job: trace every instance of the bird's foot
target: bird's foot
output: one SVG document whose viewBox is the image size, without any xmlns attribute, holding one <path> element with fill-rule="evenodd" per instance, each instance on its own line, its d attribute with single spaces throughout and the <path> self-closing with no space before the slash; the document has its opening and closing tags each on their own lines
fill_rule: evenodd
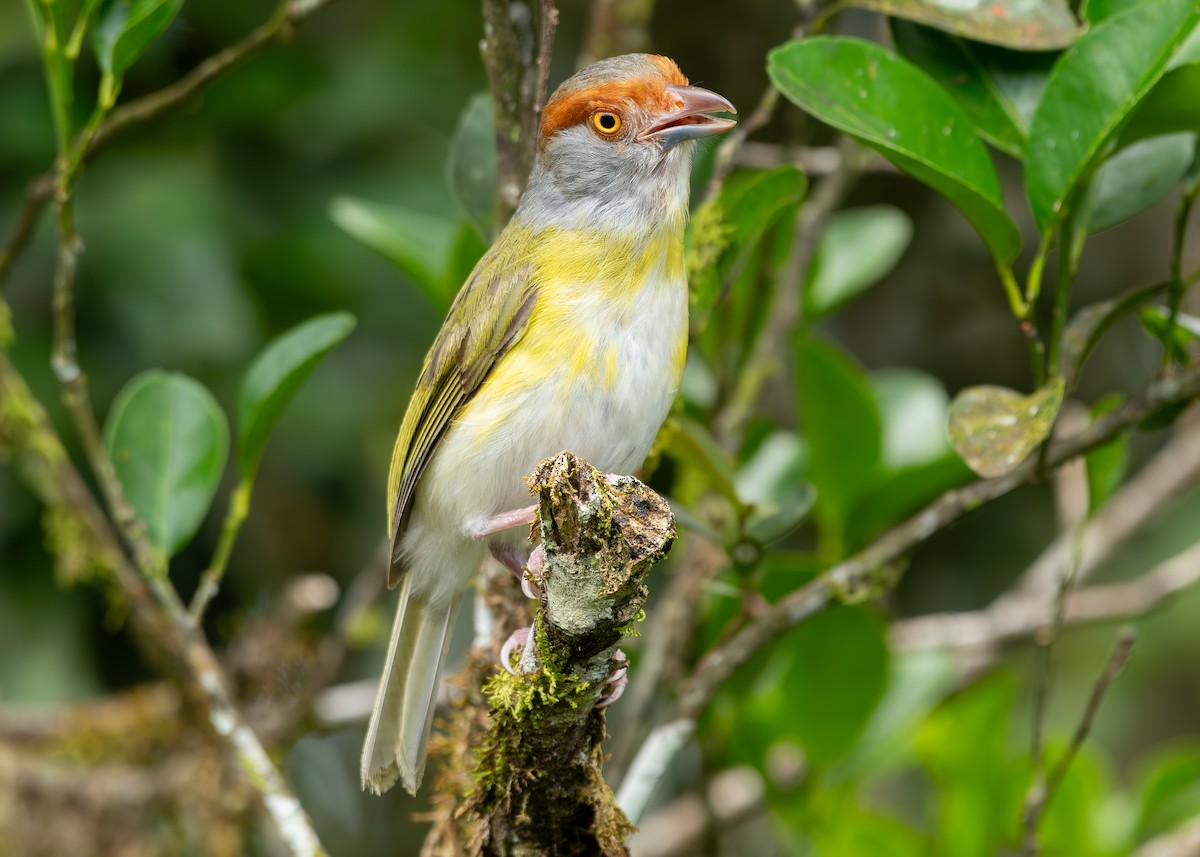
<svg viewBox="0 0 1200 857">
<path fill-rule="evenodd" d="M 618 649 L 614 655 L 613 660 L 616 667 L 606 680 L 609 689 L 606 693 L 596 704 L 595 708 L 605 708 L 616 702 L 623 694 L 628 684 L 627 670 L 628 666 L 628 659 L 622 650 Z"/>
<path fill-rule="evenodd" d="M 502 646 L 500 654 L 501 666 L 513 675 L 535 671 L 537 667 L 536 655 L 534 649 L 534 639 L 531 627 L 526 627 L 515 630 Z M 513 664 L 513 654 L 520 652 L 516 665 Z"/>
<path fill-rule="evenodd" d="M 523 548 L 513 545 L 494 545 L 490 548 L 492 556 L 520 580 L 523 593 L 529 598 L 535 600 L 540 599 L 541 589 L 541 578 L 544 570 L 545 556 L 543 547 L 539 543 L 527 556 Z"/>
</svg>

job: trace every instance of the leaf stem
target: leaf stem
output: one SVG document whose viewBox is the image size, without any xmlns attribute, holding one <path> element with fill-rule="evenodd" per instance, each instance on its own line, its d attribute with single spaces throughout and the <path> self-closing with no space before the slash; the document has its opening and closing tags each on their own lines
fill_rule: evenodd
<svg viewBox="0 0 1200 857">
<path fill-rule="evenodd" d="M 205 572 L 190 605 L 189 610 L 192 620 L 199 623 L 207 606 L 218 592 L 225 572 L 234 543 L 248 514 L 250 498 L 253 490 L 254 476 L 243 477 L 231 494 L 229 506 L 220 537 L 211 562 Z"/>
<path fill-rule="evenodd" d="M 39 0 L 45 12 L 41 49 L 43 63 L 50 97 L 57 152 L 60 159 L 67 154 L 72 134 L 71 107 L 73 99 L 73 63 L 69 57 L 66 33 L 61 4 L 55 0 Z"/>
<path fill-rule="evenodd" d="M 1171 364 L 1171 349 L 1178 317 L 1187 290 L 1196 280 L 1197 273 L 1185 278 L 1183 271 L 1183 255 L 1187 229 L 1190 216 L 1200 194 L 1200 174 L 1187 183 L 1176 211 L 1174 226 L 1173 247 L 1170 265 L 1169 298 L 1169 312 L 1166 332 L 1164 339 L 1163 370 Z"/>
</svg>

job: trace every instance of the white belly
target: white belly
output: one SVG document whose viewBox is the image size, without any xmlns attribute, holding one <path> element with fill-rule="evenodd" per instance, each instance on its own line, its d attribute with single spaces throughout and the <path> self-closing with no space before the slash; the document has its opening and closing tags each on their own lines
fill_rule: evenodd
<svg viewBox="0 0 1200 857">
<path fill-rule="evenodd" d="M 485 517 L 533 503 L 523 480 L 542 459 L 566 450 L 581 456 L 603 472 L 631 473 L 642 464 L 675 398 L 681 361 L 679 357 L 687 326 L 687 293 L 683 282 L 657 281 L 646 284 L 630 312 L 592 297 L 578 301 L 570 310 L 590 334 L 585 355 L 571 349 L 579 343 L 563 343 L 560 361 L 542 355 L 529 359 L 526 344 L 545 332 L 531 328 L 522 342 L 498 363 L 489 379 L 448 431 L 420 482 L 404 548 L 416 560 L 432 549 L 469 551 L 482 559 L 486 544 L 467 545 Z M 449 597 L 466 583 L 462 580 L 431 580 L 426 584 Z M 513 531 L 497 538 L 524 540 L 525 532 Z M 579 358 L 587 356 L 582 372 Z"/>
</svg>

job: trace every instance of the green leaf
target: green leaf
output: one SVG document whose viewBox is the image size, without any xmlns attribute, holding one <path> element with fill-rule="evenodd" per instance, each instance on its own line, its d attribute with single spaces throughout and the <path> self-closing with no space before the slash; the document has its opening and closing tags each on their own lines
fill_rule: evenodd
<svg viewBox="0 0 1200 857">
<path fill-rule="evenodd" d="M 859 608 L 839 606 L 815 615 L 780 639 L 744 691 L 738 694 L 738 731 L 745 733 L 743 759 L 760 764 L 767 749 L 783 739 L 799 743 L 813 765 L 828 765 L 848 753 L 865 727 L 881 697 L 887 680 L 888 656 L 881 620 Z"/>
<path fill-rule="evenodd" d="M 450 222 L 437 217 L 395 206 L 385 205 L 342 195 L 331 200 L 329 214 L 333 221 L 350 235 L 383 255 L 395 264 L 417 284 L 440 311 L 448 310 L 462 279 L 450 279 L 453 257 L 459 241 L 458 228 Z"/>
<path fill-rule="evenodd" d="M 890 369 L 874 373 L 871 378 L 871 387 L 882 418 L 883 433 L 882 462 L 885 469 L 894 472 L 931 463 L 944 457 L 951 451 L 944 428 L 948 418 L 949 398 L 941 382 L 932 376 L 912 369 Z"/>
<path fill-rule="evenodd" d="M 1129 448 L 1129 435 L 1125 431 L 1110 442 L 1094 448 L 1087 453 L 1085 459 L 1089 493 L 1089 513 L 1094 514 L 1112 495 L 1123 482 L 1128 470 Z M 1111 394 L 1097 401 L 1090 410 L 1093 420 L 1116 409 L 1125 400 L 1119 395 Z"/>
<path fill-rule="evenodd" d="M 1068 390 L 1074 388 L 1084 364 L 1104 334 L 1120 320 L 1143 304 L 1164 292 L 1167 286 L 1164 282 L 1130 291 L 1117 298 L 1084 307 L 1072 318 L 1064 330 L 1059 371 L 1066 381 Z"/>
<path fill-rule="evenodd" d="M 981 476 L 990 478 L 1005 475 L 1016 469 L 1050 434 L 1064 395 L 1064 382 L 1060 378 L 1026 397 L 1010 389 L 994 386 L 980 386 L 965 389 L 955 397 L 949 416 L 949 436 L 951 444 L 971 469 Z"/>
<path fill-rule="evenodd" d="M 1080 181 L 1093 169 L 1108 143 L 1163 74 L 1187 34 L 1200 18 L 1200 6 L 1192 0 L 1153 0 L 1100 23 L 1078 40 L 1056 63 L 1031 124 L 1025 185 L 1035 220 L 1043 234 L 1054 228 L 1061 216 L 1064 203 Z"/>
<path fill-rule="evenodd" d="M 767 65 L 771 78 L 785 96 L 822 121 L 850 135 L 874 149 L 903 170 L 946 196 L 965 214 L 1000 261 L 1012 262 L 1021 247 L 1019 231 L 1005 210 L 994 166 L 969 117 L 952 97 L 917 67 L 874 43 L 849 38 L 819 37 L 789 43 L 770 52 Z"/>
<path fill-rule="evenodd" d="M 291 329 L 268 344 L 247 370 L 242 383 L 238 412 L 238 466 L 243 479 L 251 479 L 256 469 L 268 436 L 278 421 L 282 412 L 299 387 L 323 358 L 352 331 L 356 322 L 350 313 L 338 312 L 315 317 Z"/>
<path fill-rule="evenodd" d="M 1143 326 L 1160 344 L 1169 349 L 1172 359 L 1183 366 L 1189 362 L 1189 347 L 1200 338 L 1200 319 L 1183 313 L 1177 314 L 1173 330 L 1169 325 L 1169 308 L 1162 306 L 1150 306 L 1141 311 L 1140 318 Z"/>
<path fill-rule="evenodd" d="M 1094 232 L 1103 230 L 1134 216 L 1164 198 L 1187 173 L 1196 153 L 1196 136 L 1190 132 L 1141 140 L 1118 152 L 1101 166 L 1094 179 L 1095 196 L 1091 209 L 1089 230 Z M 1194 94 L 1200 104 L 1200 89 Z"/>
<path fill-rule="evenodd" d="M 836 538 L 835 546 L 841 544 L 846 521 L 856 501 L 874 485 L 879 477 L 883 442 L 880 417 L 875 400 L 864 374 L 843 351 L 826 342 L 807 337 L 799 340 L 797 347 L 798 398 L 805 434 L 810 449 L 809 478 L 817 490 L 816 509 L 826 535 Z"/>
<path fill-rule="evenodd" d="M 105 443 L 128 501 L 147 527 L 152 543 L 167 557 L 174 555 L 193 537 L 206 514 L 222 473 L 228 451 L 228 428 L 222 410 L 207 389 L 194 380 L 180 374 L 151 370 L 134 377 L 119 393 L 110 412 L 104 430 Z"/>
<path fill-rule="evenodd" d="M 893 18 L 890 25 L 897 52 L 926 72 L 954 97 L 974 123 L 981 136 L 993 145 L 1016 158 L 1023 158 L 1026 144 L 1027 124 L 989 65 L 985 63 L 975 45 L 936 29 Z"/>
<path fill-rule="evenodd" d="M 1171 748 L 1160 755 L 1139 778 L 1140 809 L 1137 827 L 1139 841 L 1143 840 L 1175 828 L 1200 813 L 1200 748 L 1192 744 Z"/>
<path fill-rule="evenodd" d="M 461 115 L 451 144 L 447 164 L 447 180 L 452 194 L 485 243 L 490 243 L 495 227 L 496 159 L 492 99 L 489 92 L 480 92 L 471 97 Z"/>
<path fill-rule="evenodd" d="M 93 47 L 99 67 L 109 81 L 107 90 L 102 85 L 102 100 L 111 108 L 125 73 L 176 17 L 184 0 L 111 0 L 102 6 L 93 30 Z"/>
<path fill-rule="evenodd" d="M 807 179 L 803 172 L 795 167 L 786 166 L 767 171 L 739 171 L 728 178 L 716 199 L 706 201 L 697 211 L 688 230 L 686 257 L 693 328 L 702 329 L 717 300 L 737 277 L 773 222 L 789 209 L 793 209 L 802 200 L 807 188 Z"/>
<path fill-rule="evenodd" d="M 763 543 L 782 537 L 797 526 L 807 515 L 815 501 L 816 491 L 805 479 L 808 459 L 807 447 L 802 439 L 792 432 L 777 430 L 764 439 L 747 462 L 735 473 L 734 484 L 737 492 L 742 501 L 754 507 L 746 528 L 749 537 Z"/>
<path fill-rule="evenodd" d="M 910 242 L 912 235 L 912 220 L 900 210 L 887 205 L 840 210 L 833 215 L 819 240 L 804 289 L 805 317 L 810 322 L 820 319 L 842 304 L 880 280 L 894 268 Z"/>
<path fill-rule="evenodd" d="M 993 0 L 989 2 L 953 2 L 942 0 L 850 0 L 849 5 L 925 24 L 978 41 L 1027 50 L 1048 50 L 1066 47 L 1074 41 L 1080 29 L 1065 0 Z"/>
<path fill-rule="evenodd" d="M 1169 71 L 1154 87 L 1143 100 L 1120 134 L 1118 145 L 1123 147 L 1142 139 L 1180 132 L 1200 133 L 1200 62 L 1192 62 Z"/>
</svg>

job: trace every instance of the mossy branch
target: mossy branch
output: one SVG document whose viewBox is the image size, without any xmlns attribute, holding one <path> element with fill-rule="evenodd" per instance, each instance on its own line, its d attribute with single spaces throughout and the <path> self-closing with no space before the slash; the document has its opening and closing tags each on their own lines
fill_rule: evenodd
<svg viewBox="0 0 1200 857">
<path fill-rule="evenodd" d="M 649 569 L 666 555 L 675 536 L 674 519 L 668 503 L 634 478 L 606 476 L 568 452 L 542 462 L 529 481 L 539 500 L 538 530 L 546 555 L 541 594 L 533 621 L 537 669 L 513 675 L 499 673 L 485 686 L 491 717 L 475 756 L 474 789 L 464 810 L 474 853 L 502 855 L 625 855 L 624 839 L 632 828 L 616 805 L 601 772 L 605 726 L 604 710 L 595 707 L 607 690 L 606 680 L 613 671 L 620 641 L 639 618 L 648 593 L 646 579 Z"/>
</svg>

